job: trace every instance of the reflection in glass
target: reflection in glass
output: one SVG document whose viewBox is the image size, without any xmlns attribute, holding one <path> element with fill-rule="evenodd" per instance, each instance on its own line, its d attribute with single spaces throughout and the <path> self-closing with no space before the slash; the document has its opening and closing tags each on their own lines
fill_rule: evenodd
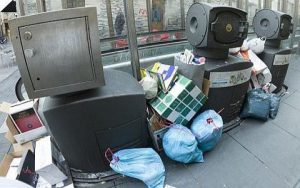
<svg viewBox="0 0 300 188">
<path fill-rule="evenodd" d="M 294 15 L 294 0 L 289 0 L 285 3 L 287 3 L 286 8 L 287 9 L 286 12 L 287 13 L 292 16 Z"/>
<path fill-rule="evenodd" d="M 151 20 L 151 30 L 154 31 L 162 31 L 164 28 L 164 20 L 165 4 L 165 0 L 152 0 L 152 6 L 151 13 L 152 11 Z"/>
<path fill-rule="evenodd" d="M 210 3 L 220 5 L 227 5 L 228 7 L 229 3 L 229 0 L 211 0 Z"/>
<path fill-rule="evenodd" d="M 253 20 L 253 16 L 254 17 L 256 12 L 259 8 L 259 1 L 257 0 L 249 0 L 248 3 L 248 8 L 247 6 L 248 12 L 248 19 L 249 25 L 252 25 Z"/>
<path fill-rule="evenodd" d="M 271 7 L 272 10 L 281 10 L 279 9 L 280 5 L 280 1 L 282 0 L 272 0 Z"/>
<path fill-rule="evenodd" d="M 46 11 L 51 11 L 58 10 L 62 9 L 62 1 L 60 0 L 45 0 L 46 7 Z"/>
<path fill-rule="evenodd" d="M 28 15 L 37 14 L 37 9 L 36 0 L 26 0 L 22 1 L 24 2 L 24 7 L 25 15 Z"/>
<path fill-rule="evenodd" d="M 186 19 L 186 15 L 189 8 L 193 3 L 193 0 L 184 0 L 184 7 L 185 13 L 185 17 Z"/>
<path fill-rule="evenodd" d="M 169 30 L 180 29 L 181 27 L 181 13 L 180 0 L 166 0 L 165 3 L 164 23 L 165 27 L 164 28 L 164 30 Z"/>
<path fill-rule="evenodd" d="M 85 0 L 61 0 L 62 6 L 64 8 L 71 8 L 80 7 L 84 7 L 85 5 Z"/>
<path fill-rule="evenodd" d="M 134 9 L 135 21 L 136 29 L 137 33 L 141 33 L 148 32 L 148 14 L 146 0 L 134 0 Z"/>
</svg>

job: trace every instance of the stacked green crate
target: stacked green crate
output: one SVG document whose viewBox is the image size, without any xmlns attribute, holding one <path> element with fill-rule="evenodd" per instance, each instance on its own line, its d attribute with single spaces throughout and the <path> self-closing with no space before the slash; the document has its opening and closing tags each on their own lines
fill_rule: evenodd
<svg viewBox="0 0 300 188">
<path fill-rule="evenodd" d="M 197 86 L 190 80 L 182 75 L 178 75 L 178 79 L 168 93 L 160 92 L 156 98 L 150 101 L 150 105 L 154 108 L 156 112 L 164 118 L 174 123 L 179 124 L 186 125 L 200 109 L 203 105 L 206 102 L 207 98 Z"/>
</svg>

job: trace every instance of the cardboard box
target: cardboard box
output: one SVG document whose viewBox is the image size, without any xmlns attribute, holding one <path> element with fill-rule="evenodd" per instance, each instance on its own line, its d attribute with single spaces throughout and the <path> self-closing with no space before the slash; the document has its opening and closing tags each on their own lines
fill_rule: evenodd
<svg viewBox="0 0 300 188">
<path fill-rule="evenodd" d="M 11 155 L 7 154 L 6 154 L 2 160 L 0 164 L 0 176 L 2 177 L 6 177 L 7 174 L 10 168 L 10 166 L 12 162 L 15 157 Z M 20 157 L 19 159 L 21 159 Z"/>
<path fill-rule="evenodd" d="M 15 126 L 20 133 L 22 133 L 30 131 L 34 129 L 39 128 L 43 126 L 42 122 L 37 112 L 38 100 L 26 100 L 28 101 L 24 101 L 17 103 L 11 105 L 9 111 L 9 115 Z"/>
<path fill-rule="evenodd" d="M 160 117 L 157 116 L 159 115 L 153 114 L 149 121 L 148 125 L 150 135 L 152 139 L 154 147 L 157 151 L 161 151 L 163 150 L 162 141 L 164 134 L 168 131 L 168 127 L 165 125 L 160 121 Z"/>
<path fill-rule="evenodd" d="M 33 142 L 32 144 L 32 142 L 28 142 L 24 144 L 14 143 L 13 146 L 13 150 L 12 155 L 16 157 L 20 157 L 26 152 L 28 151 L 26 150 L 29 150 L 33 152 L 34 152 Z"/>
<path fill-rule="evenodd" d="M 150 135 L 152 139 L 154 147 L 157 151 L 161 151 L 163 150 L 162 141 L 164 135 L 168 130 L 169 128 L 166 127 L 159 130 L 155 131 L 150 131 Z"/>
<path fill-rule="evenodd" d="M 159 115 L 168 120 L 172 122 L 177 124 L 186 125 L 200 109 L 206 101 L 207 97 L 203 93 L 191 80 L 181 75 L 179 75 L 177 80 L 174 85 L 167 94 L 160 92 L 157 97 L 150 101 L 151 106 Z"/>
<path fill-rule="evenodd" d="M 35 167 L 35 171 L 49 183 L 49 184 L 54 185 L 63 181 L 67 179 L 68 178 L 58 167 L 53 159 L 54 159 L 53 154 L 54 156 L 54 153 L 52 149 L 52 144 L 50 139 L 50 135 L 37 141 L 36 144 L 35 152 L 36 156 Z"/>
<path fill-rule="evenodd" d="M 47 130 L 43 124 L 37 113 L 38 101 L 36 100 L 28 100 L 23 102 L 14 104 L 12 105 L 8 103 L 2 103 L 0 106 L 0 111 L 1 111 L 8 114 L 7 118 L 6 119 L 6 124 L 8 128 L 10 133 L 7 133 L 6 136 L 13 144 L 14 140 L 14 139 L 20 144 L 21 144 L 34 140 L 43 136 L 47 135 Z M 26 120 L 22 119 L 22 115 L 25 110 L 26 114 L 28 110 L 30 115 L 29 119 L 26 119 L 26 118 L 28 114 L 24 116 Z M 32 121 L 34 123 L 28 123 Z M 13 138 L 11 138 L 11 135 L 13 135 Z M 35 116 L 34 118 L 32 117 Z"/>
</svg>

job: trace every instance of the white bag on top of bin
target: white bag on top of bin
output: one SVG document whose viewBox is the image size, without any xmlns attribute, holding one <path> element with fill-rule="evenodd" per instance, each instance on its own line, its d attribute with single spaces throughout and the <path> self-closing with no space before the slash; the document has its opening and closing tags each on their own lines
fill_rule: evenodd
<svg viewBox="0 0 300 188">
<path fill-rule="evenodd" d="M 263 37 L 261 38 L 254 38 L 248 41 L 248 45 L 250 50 L 252 50 L 255 54 L 259 54 L 263 52 L 264 50 L 266 40 L 267 39 Z"/>
<path fill-rule="evenodd" d="M 192 133 L 195 135 L 198 142 L 198 146 L 201 151 L 204 152 L 212 150 L 216 145 L 219 141 L 221 137 L 223 128 L 223 121 L 220 115 L 213 110 L 207 110 L 202 113 L 195 118 L 192 123 L 191 128 Z"/>
<path fill-rule="evenodd" d="M 177 124 L 175 125 L 171 125 L 168 131 L 164 134 L 163 141 L 163 147 L 164 151 L 169 158 L 176 161 L 184 163 L 203 162 L 203 155 L 201 149 L 200 151 L 197 145 L 197 141 L 195 137 L 192 133 L 187 127 Z"/>
</svg>

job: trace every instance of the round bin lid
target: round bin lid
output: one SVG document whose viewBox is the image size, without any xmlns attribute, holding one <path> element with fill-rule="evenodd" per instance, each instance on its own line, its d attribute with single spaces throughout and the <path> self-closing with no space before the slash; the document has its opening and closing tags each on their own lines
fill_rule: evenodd
<svg viewBox="0 0 300 188">
<path fill-rule="evenodd" d="M 255 14 L 255 15 L 253 19 L 253 27 L 256 34 L 260 37 L 272 38 L 277 32 L 280 26 L 279 25 L 279 18 L 272 10 L 264 9 L 259 11 Z"/>
<path fill-rule="evenodd" d="M 207 30 L 207 22 L 208 24 L 207 16 L 204 9 L 202 5 L 198 3 L 194 4 L 189 8 L 189 9 L 187 13 L 186 24 L 186 32 L 187 38 L 190 44 L 194 46 L 197 46 L 201 44 L 205 37 Z"/>
<path fill-rule="evenodd" d="M 212 22 L 211 27 L 212 25 L 212 30 L 214 33 L 214 37 L 217 42 L 224 44 L 230 44 L 238 41 L 240 38 L 238 37 L 240 33 L 239 33 L 241 17 L 236 14 L 233 12 L 225 11 L 223 11 L 218 13 L 216 19 Z"/>
</svg>

